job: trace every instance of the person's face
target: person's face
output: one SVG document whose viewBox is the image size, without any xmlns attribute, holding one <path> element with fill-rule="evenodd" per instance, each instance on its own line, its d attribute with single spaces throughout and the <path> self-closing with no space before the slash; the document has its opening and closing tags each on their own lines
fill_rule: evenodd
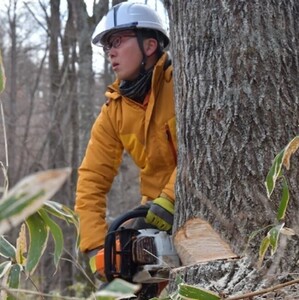
<svg viewBox="0 0 299 300">
<path fill-rule="evenodd" d="M 110 36 L 107 42 L 104 46 L 104 50 L 109 59 L 113 70 L 117 74 L 118 79 L 123 80 L 133 80 L 137 78 L 139 74 L 142 60 L 142 54 L 140 49 L 138 43 L 136 35 L 133 31 L 124 31 L 115 33 Z"/>
</svg>

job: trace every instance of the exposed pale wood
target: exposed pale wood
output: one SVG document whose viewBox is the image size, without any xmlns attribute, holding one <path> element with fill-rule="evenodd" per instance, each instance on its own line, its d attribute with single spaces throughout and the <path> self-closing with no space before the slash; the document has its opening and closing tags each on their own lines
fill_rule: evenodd
<svg viewBox="0 0 299 300">
<path fill-rule="evenodd" d="M 174 237 L 174 242 L 175 246 L 183 265 L 189 265 L 193 264 L 221 259 L 235 258 L 238 256 L 233 253 L 228 244 L 224 241 L 221 238 L 214 230 L 209 223 L 199 218 L 195 218 L 187 221 L 185 225 L 180 229 L 177 232 Z"/>
</svg>

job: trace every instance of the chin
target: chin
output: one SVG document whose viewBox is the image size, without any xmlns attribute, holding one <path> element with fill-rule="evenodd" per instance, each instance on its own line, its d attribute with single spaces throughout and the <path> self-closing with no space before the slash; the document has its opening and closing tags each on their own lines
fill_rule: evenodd
<svg viewBox="0 0 299 300">
<path fill-rule="evenodd" d="M 115 73 L 116 77 L 120 80 L 128 80 L 124 78 L 126 77 L 124 76 L 123 75 L 116 72 Z"/>
<path fill-rule="evenodd" d="M 130 74 L 124 74 L 116 73 L 118 79 L 120 80 L 129 81 L 133 81 L 138 78 L 139 74 L 139 72 L 135 74 L 134 72 L 134 75 Z"/>
</svg>

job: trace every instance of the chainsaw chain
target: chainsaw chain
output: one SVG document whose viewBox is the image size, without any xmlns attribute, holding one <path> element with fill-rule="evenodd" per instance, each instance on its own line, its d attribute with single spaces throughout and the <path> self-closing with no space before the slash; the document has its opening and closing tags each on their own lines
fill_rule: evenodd
<svg viewBox="0 0 299 300">
<path fill-rule="evenodd" d="M 158 293 L 158 285 L 156 284 L 143 284 L 141 290 L 138 294 L 137 296 L 137 300 L 147 300 L 156 297 Z"/>
</svg>

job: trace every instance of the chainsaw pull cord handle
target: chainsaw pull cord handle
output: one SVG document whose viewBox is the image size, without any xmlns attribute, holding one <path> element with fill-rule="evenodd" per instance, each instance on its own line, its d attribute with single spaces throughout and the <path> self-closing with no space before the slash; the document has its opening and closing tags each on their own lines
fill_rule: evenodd
<svg viewBox="0 0 299 300">
<path fill-rule="evenodd" d="M 114 232 L 125 222 L 129 220 L 141 217 L 145 218 L 147 214 L 149 207 L 150 206 L 139 206 L 133 210 L 126 213 L 120 216 L 113 221 L 109 228 L 105 239 L 104 252 L 104 265 L 105 275 L 108 282 L 112 281 L 115 277 L 113 276 L 113 272 L 116 270 L 111 270 L 112 262 L 112 255 L 115 251 L 112 251 L 115 246 L 114 240 L 115 242 Z"/>
</svg>

